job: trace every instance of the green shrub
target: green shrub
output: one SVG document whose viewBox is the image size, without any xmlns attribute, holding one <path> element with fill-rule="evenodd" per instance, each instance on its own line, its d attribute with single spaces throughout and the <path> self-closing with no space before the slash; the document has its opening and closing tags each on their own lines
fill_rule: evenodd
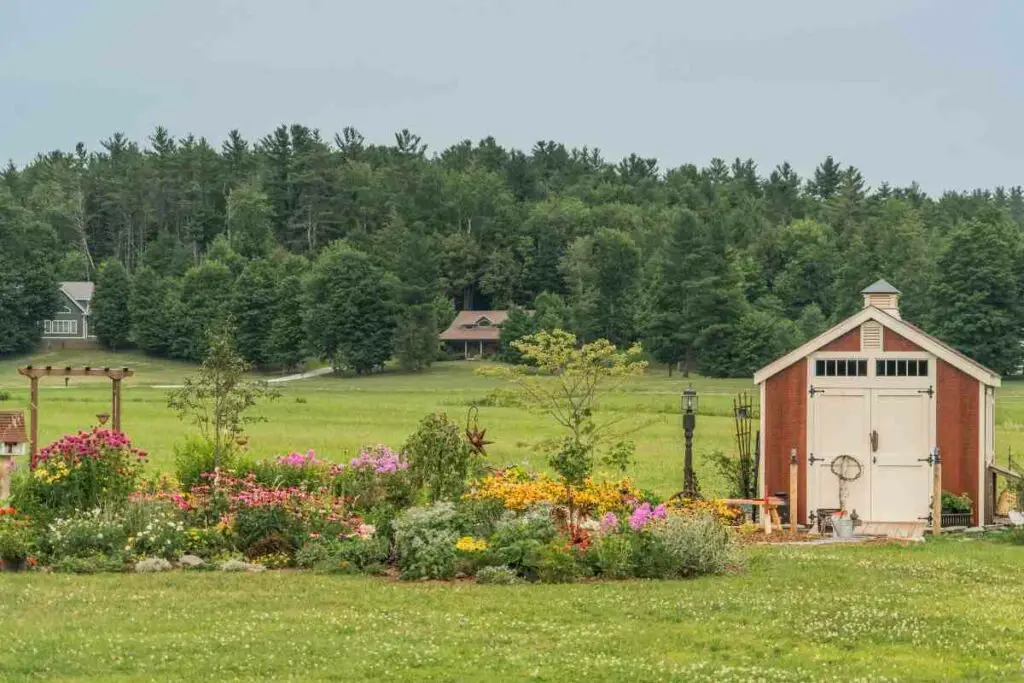
<svg viewBox="0 0 1024 683">
<path fill-rule="evenodd" d="M 543 583 L 570 583 L 576 581 L 583 573 L 583 569 L 574 550 L 565 548 L 563 544 L 555 541 L 541 548 L 536 569 L 537 579 Z"/>
<path fill-rule="evenodd" d="M 460 528 L 467 534 L 479 538 L 488 538 L 494 533 L 505 514 L 505 508 L 502 500 L 494 498 L 463 500 L 458 503 L 458 508 L 460 519 Z"/>
<path fill-rule="evenodd" d="M 447 579 L 454 576 L 456 553 L 455 544 L 458 534 L 456 528 L 456 512 L 453 504 L 446 502 L 440 502 L 428 507 L 416 507 L 406 510 L 394 521 L 395 539 L 400 576 L 403 580 L 426 579 Z"/>
<path fill-rule="evenodd" d="M 95 554 L 80 557 L 72 556 L 63 556 L 51 564 L 53 571 L 65 573 L 86 574 L 110 572 L 123 572 L 125 568 L 125 560 L 123 555 L 119 554 L 110 555 Z"/>
<path fill-rule="evenodd" d="M 349 539 L 313 540 L 309 541 L 296 553 L 295 560 L 297 565 L 301 567 L 343 573 L 362 573 L 377 574 L 383 572 L 388 558 L 388 543 L 386 537 L 374 537 L 366 539 L 354 538 Z"/>
<path fill-rule="evenodd" d="M 31 552 L 33 544 L 33 538 L 28 527 L 11 524 L 2 524 L 0 528 L 0 558 L 3 562 L 16 565 L 24 562 Z"/>
<path fill-rule="evenodd" d="M 476 576 L 477 583 L 483 584 L 506 585 L 517 583 L 519 580 L 517 573 L 511 568 L 504 566 L 489 566 L 481 568 L 477 571 Z"/>
<path fill-rule="evenodd" d="M 638 578 L 669 578 L 675 575 L 676 560 L 660 537 L 647 530 L 638 532 L 627 532 L 625 536 L 629 541 L 632 548 L 632 575 Z"/>
<path fill-rule="evenodd" d="M 1009 530 L 1005 536 L 1005 540 L 1010 543 L 1016 545 L 1024 545 L 1024 528 L 1020 527 L 1016 527 Z"/>
<path fill-rule="evenodd" d="M 188 547 L 188 537 L 183 523 L 170 513 L 160 516 L 155 516 L 135 533 L 128 536 L 126 547 L 130 548 L 132 554 L 138 556 L 146 556 L 167 559 L 175 559 L 181 556 Z"/>
<path fill-rule="evenodd" d="M 214 471 L 215 467 L 215 452 L 213 443 L 200 437 L 189 437 L 185 442 L 174 446 L 175 475 L 183 491 L 190 491 L 193 487 L 207 483 L 202 475 Z M 221 470 L 231 470 L 234 466 L 234 455 L 229 448 L 222 454 L 220 464 Z"/>
<path fill-rule="evenodd" d="M 185 536 L 185 552 L 202 558 L 207 559 L 234 550 L 234 543 L 219 527 L 195 527 L 186 529 Z"/>
<path fill-rule="evenodd" d="M 651 534 L 660 541 L 665 550 L 672 559 L 672 576 L 687 577 L 724 573 L 730 565 L 738 560 L 731 536 L 728 531 L 712 514 L 697 514 L 696 515 L 670 516 L 653 528 Z"/>
<path fill-rule="evenodd" d="M 521 576 L 530 580 L 536 580 L 544 549 L 556 536 L 556 529 L 548 511 L 539 509 L 520 516 L 510 514 L 502 519 L 490 541 L 490 552 L 494 563 L 511 567 Z"/>
<path fill-rule="evenodd" d="M 245 547 L 243 551 L 248 558 L 254 560 L 259 558 L 283 556 L 290 559 L 294 556 L 296 549 L 293 539 L 276 532 L 263 537 L 251 544 Z"/>
<path fill-rule="evenodd" d="M 425 493 L 428 503 L 443 500 L 455 501 L 461 498 L 475 460 L 468 443 L 463 439 L 461 428 L 449 419 L 444 412 L 435 412 L 422 419 L 416 431 L 409 437 L 404 449 L 409 465 L 409 472 L 415 487 Z"/>
<path fill-rule="evenodd" d="M 593 561 L 595 570 L 604 578 L 611 579 L 623 579 L 632 576 L 634 572 L 634 546 L 628 535 L 619 533 L 609 533 L 600 537 L 591 547 L 588 554 Z"/>
<path fill-rule="evenodd" d="M 968 513 L 972 511 L 973 503 L 971 497 L 966 493 L 959 495 L 954 494 L 948 491 L 943 491 L 941 495 L 941 502 L 942 512 L 947 513 Z"/>
<path fill-rule="evenodd" d="M 271 537 L 278 537 L 288 540 L 292 553 L 305 532 L 302 522 L 288 511 L 279 506 L 252 506 L 240 508 L 235 515 L 234 526 L 235 547 L 249 557 L 253 557 L 253 548 L 264 539 Z"/>
<path fill-rule="evenodd" d="M 120 519 L 113 511 L 97 509 L 80 513 L 70 517 L 57 519 L 49 526 L 46 538 L 46 543 L 51 557 L 56 559 L 72 557 L 87 558 L 99 555 L 121 559 L 127 542 L 127 535 Z"/>
</svg>

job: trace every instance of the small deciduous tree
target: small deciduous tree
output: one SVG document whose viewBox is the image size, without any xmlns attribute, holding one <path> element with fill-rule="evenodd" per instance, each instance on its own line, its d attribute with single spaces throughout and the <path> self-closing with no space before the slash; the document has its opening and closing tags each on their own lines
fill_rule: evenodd
<svg viewBox="0 0 1024 683">
<path fill-rule="evenodd" d="M 246 424 L 265 421 L 264 417 L 247 414 L 248 409 L 258 404 L 261 399 L 274 399 L 279 394 L 263 382 L 249 381 L 245 377 L 251 366 L 235 349 L 231 335 L 225 332 L 213 332 L 209 337 L 208 351 L 196 375 L 185 379 L 182 387 L 169 392 L 167 398 L 169 407 L 178 413 L 179 420 L 189 420 L 197 426 L 203 438 L 213 445 L 215 466 L 219 466 L 222 457 L 237 446 Z"/>
<path fill-rule="evenodd" d="M 540 332 L 516 341 L 514 345 L 525 361 L 536 368 L 520 365 L 485 368 L 480 371 L 505 379 L 513 385 L 516 396 L 529 407 L 550 417 L 567 433 L 563 437 L 549 444 L 549 463 L 567 487 L 580 487 L 592 473 L 596 455 L 602 457 L 604 462 L 624 470 L 632 454 L 633 446 L 615 427 L 622 420 L 621 416 L 598 417 L 594 412 L 600 396 L 617 387 L 629 377 L 643 372 L 646 362 L 639 359 L 641 348 L 637 344 L 622 352 L 606 340 L 602 339 L 580 346 L 574 334 L 559 330 Z"/>
</svg>

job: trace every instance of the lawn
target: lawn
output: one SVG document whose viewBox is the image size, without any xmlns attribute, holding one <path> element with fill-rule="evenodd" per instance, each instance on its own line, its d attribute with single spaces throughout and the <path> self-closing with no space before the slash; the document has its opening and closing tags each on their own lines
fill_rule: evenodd
<svg viewBox="0 0 1024 683">
<path fill-rule="evenodd" d="M 544 439 L 559 434 L 549 419 L 521 408 L 487 400 L 502 383 L 477 374 L 478 362 L 440 362 L 425 374 L 388 373 L 363 377 L 325 377 L 280 385 L 281 399 L 256 411 L 268 420 L 250 427 L 250 447 L 252 457 L 267 457 L 295 450 L 315 449 L 322 458 L 338 460 L 350 459 L 363 444 L 384 443 L 398 448 L 425 413 L 442 409 L 461 424 L 471 403 L 483 401 L 479 417 L 481 426 L 487 428 L 490 458 L 497 464 L 524 463 L 543 469 L 546 457 L 535 447 Z M 636 465 L 630 473 L 641 486 L 668 496 L 682 486 L 682 435 L 678 396 L 690 380 L 700 395 L 700 411 L 694 441 L 697 476 L 707 493 L 725 493 L 721 479 L 703 455 L 712 450 L 735 451 L 732 399 L 740 390 L 758 394 L 750 381 L 670 378 L 659 368 L 629 383 L 602 401 L 601 410 L 623 419 L 637 445 Z M 4 408 L 28 408 L 27 381 L 17 374 L 16 368 L 27 363 L 58 366 L 131 367 L 138 373 L 126 383 L 123 401 L 123 428 L 139 446 L 150 452 L 153 469 L 169 470 L 173 462 L 173 448 L 189 431 L 166 406 L 166 390 L 152 387 L 177 383 L 195 368 L 186 364 L 156 360 L 132 353 L 75 352 L 44 353 L 34 358 L 0 362 L 0 388 L 11 395 Z M 109 411 L 110 382 L 103 378 L 75 378 L 67 388 L 59 377 L 41 380 L 40 440 L 44 444 L 66 432 L 95 425 L 97 413 Z M 1009 449 L 1024 456 L 1024 382 L 1007 382 L 999 392 L 997 408 L 997 452 L 1004 463 Z"/>
<path fill-rule="evenodd" d="M 1024 676 L 1024 586 L 1019 573 L 1024 547 L 958 537 L 913 546 L 837 547 L 761 547 L 750 550 L 748 571 L 733 576 L 681 581 L 562 585 L 488 586 L 468 584 L 396 584 L 383 579 L 354 578 L 288 571 L 257 574 L 177 573 L 170 575 L 11 575 L 0 578 L 0 617 L 5 633 L 0 645 L 2 680 L 417 680 L 462 681 L 527 680 L 556 681 L 860 681 L 1019 680 Z"/>
<path fill-rule="evenodd" d="M 1019 577 L 1024 547 L 967 537 L 953 537 L 918 545 L 749 547 L 746 570 L 729 576 L 680 581 L 499 587 L 459 583 L 398 584 L 382 579 L 286 571 L 250 575 L 178 572 L 162 575 L 0 575 L 0 619 L 6 633 L 0 644 L 1 680 L 545 680 L 644 681 L 1021 680 L 1024 676 L 1024 584 Z M 368 377 L 326 377 L 283 385 L 280 400 L 259 410 L 269 420 L 250 429 L 254 458 L 313 448 L 323 457 L 342 461 L 367 442 L 400 445 L 424 414 L 441 408 L 462 422 L 471 403 L 478 402 L 494 462 L 544 464 L 536 443 L 557 433 L 545 418 L 493 398 L 498 381 L 476 375 L 477 363 L 441 363 L 423 375 L 391 373 Z M 654 371 L 607 397 L 600 409 L 636 429 L 637 461 L 632 473 L 641 485 L 667 495 L 681 488 L 682 439 L 678 406 L 685 380 Z M 33 365 L 131 366 L 139 371 L 124 390 L 124 429 L 151 453 L 153 470 L 170 469 L 173 445 L 189 431 L 166 407 L 166 390 L 151 386 L 178 383 L 193 367 L 124 354 L 109 355 L 75 352 L 32 359 Z M 702 399 L 695 440 L 698 474 L 707 492 L 721 493 L 721 483 L 703 455 L 713 449 L 733 450 L 732 396 L 753 388 L 748 381 L 692 380 Z M 41 441 L 96 423 L 95 414 L 109 409 L 109 384 L 104 380 L 75 380 L 65 389 L 62 379 L 43 381 Z M 1024 452 L 1024 385 L 1010 383 L 1000 392 L 997 441 L 1002 461 L 1009 448 Z M 22 362 L 0 361 L 0 388 L 11 395 L 3 407 L 27 408 L 26 383 L 15 372 Z"/>
</svg>

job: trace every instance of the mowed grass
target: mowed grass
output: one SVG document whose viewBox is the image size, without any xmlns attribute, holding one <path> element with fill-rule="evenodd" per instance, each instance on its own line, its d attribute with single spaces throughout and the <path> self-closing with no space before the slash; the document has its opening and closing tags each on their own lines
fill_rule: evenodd
<svg viewBox="0 0 1024 683">
<path fill-rule="evenodd" d="M 515 406 L 489 400 L 503 383 L 478 374 L 479 362 L 446 362 L 418 375 L 392 372 L 362 377 L 330 376 L 278 385 L 282 397 L 252 412 L 268 420 L 250 426 L 249 453 L 255 459 L 314 448 L 320 457 L 340 462 L 353 457 L 361 445 L 383 443 L 399 448 L 425 414 L 439 409 L 464 426 L 470 404 L 483 402 L 478 419 L 493 444 L 487 449 L 494 464 L 523 464 L 543 470 L 547 457 L 537 446 L 561 433 L 549 417 Z M 732 401 L 738 392 L 747 391 L 757 401 L 757 390 L 751 381 L 671 377 L 657 367 L 605 397 L 599 405 L 599 417 L 616 419 L 637 445 L 636 463 L 629 473 L 642 487 L 670 496 L 682 486 L 683 439 L 679 409 L 681 391 L 691 382 L 700 395 L 700 409 L 694 441 L 696 471 L 706 493 L 725 494 L 724 483 L 705 455 L 714 450 L 736 453 Z M 166 407 L 167 389 L 152 386 L 174 384 L 196 369 L 191 365 L 158 360 L 131 353 L 75 352 L 46 353 L 32 358 L 0 362 L 0 388 L 11 395 L 2 407 L 28 409 L 27 381 L 16 372 L 24 364 L 62 366 L 131 367 L 138 373 L 126 382 L 123 399 L 123 429 L 151 455 L 151 468 L 163 471 L 173 468 L 173 448 L 194 428 L 182 422 Z M 97 424 L 96 414 L 110 411 L 110 382 L 103 378 L 73 378 L 67 388 L 59 377 L 41 380 L 40 441 L 45 444 L 65 433 Z M 1005 464 L 1009 451 L 1019 453 L 1024 462 L 1024 382 L 1007 381 L 997 395 L 997 458 Z"/>
<path fill-rule="evenodd" d="M 718 683 L 757 681 L 1005 681 L 1022 679 L 1024 585 L 1019 573 L 1024 547 L 958 537 L 917 545 L 785 547 L 760 547 L 749 550 L 748 570 L 731 576 L 682 581 L 554 585 L 398 584 L 384 580 L 287 571 L 258 574 L 180 573 L 165 575 L 7 575 L 0 577 L 0 618 L 5 632 L 0 644 L 0 676 L 3 680 L 102 681 L 182 680 L 409 681 L 712 681 Z"/>
</svg>

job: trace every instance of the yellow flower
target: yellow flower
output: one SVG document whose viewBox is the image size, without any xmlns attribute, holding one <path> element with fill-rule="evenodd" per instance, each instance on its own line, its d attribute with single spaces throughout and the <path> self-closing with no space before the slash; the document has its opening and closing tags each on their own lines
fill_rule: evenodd
<svg viewBox="0 0 1024 683">
<path fill-rule="evenodd" d="M 476 539 L 470 536 L 465 536 L 458 539 L 456 543 L 456 549 L 466 552 L 474 552 L 486 550 L 488 545 L 485 539 Z"/>
<path fill-rule="evenodd" d="M 488 476 L 479 482 L 475 490 L 465 495 L 467 499 L 476 500 L 495 499 L 500 500 L 506 509 L 520 511 L 541 503 L 553 505 L 566 505 L 571 498 L 576 507 L 585 509 L 599 515 L 609 511 L 630 509 L 629 501 L 639 498 L 639 492 L 630 480 L 596 483 L 588 479 L 582 488 L 568 487 L 543 474 L 525 478 L 518 472 L 507 472 Z"/>
</svg>

